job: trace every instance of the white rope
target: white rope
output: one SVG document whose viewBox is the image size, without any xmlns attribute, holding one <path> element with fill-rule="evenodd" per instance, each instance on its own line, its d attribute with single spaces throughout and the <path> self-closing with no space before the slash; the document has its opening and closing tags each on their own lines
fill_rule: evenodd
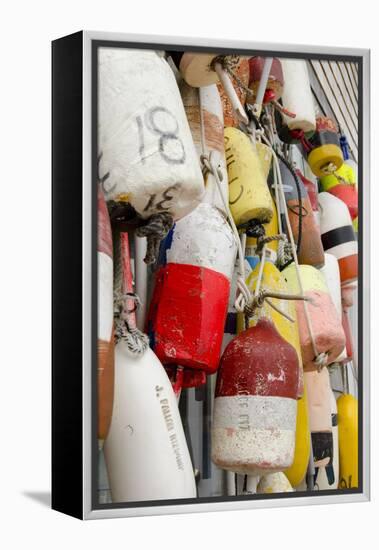
<svg viewBox="0 0 379 550">
<path fill-rule="evenodd" d="M 149 341 L 148 336 L 141 331 L 129 321 L 129 317 L 135 310 L 140 301 L 138 296 L 134 293 L 127 293 L 123 294 L 119 294 L 115 296 L 115 339 L 116 345 L 121 339 L 125 342 L 131 355 L 136 356 L 143 355 L 149 346 Z M 126 305 L 128 300 L 131 300 L 135 302 L 135 307 L 132 311 L 128 311 Z"/>
</svg>

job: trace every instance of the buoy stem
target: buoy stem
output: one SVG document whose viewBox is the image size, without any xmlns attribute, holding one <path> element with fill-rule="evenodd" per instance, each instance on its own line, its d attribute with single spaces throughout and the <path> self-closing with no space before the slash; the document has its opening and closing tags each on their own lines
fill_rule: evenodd
<svg viewBox="0 0 379 550">
<path fill-rule="evenodd" d="M 238 119 L 243 123 L 248 124 L 249 120 L 245 111 L 240 101 L 232 83 L 228 75 L 219 62 L 216 62 L 214 66 L 215 72 L 216 72 L 228 98 L 232 106 L 234 112 Z"/>
</svg>

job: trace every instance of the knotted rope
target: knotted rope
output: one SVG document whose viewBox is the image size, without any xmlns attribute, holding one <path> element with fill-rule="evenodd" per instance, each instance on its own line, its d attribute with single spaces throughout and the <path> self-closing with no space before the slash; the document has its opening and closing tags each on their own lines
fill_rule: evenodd
<svg viewBox="0 0 379 550">
<path fill-rule="evenodd" d="M 128 293 L 117 295 L 115 298 L 115 341 L 116 345 L 122 339 L 126 344 L 129 352 L 133 355 L 141 356 L 149 346 L 149 341 L 148 336 L 141 331 L 129 321 L 129 316 L 134 313 L 140 301 L 138 296 L 134 293 L 128 292 Z M 126 306 L 127 300 L 134 300 L 134 308 L 131 310 L 127 310 Z"/>
<path fill-rule="evenodd" d="M 149 265 L 156 261 L 158 254 L 161 240 L 166 237 L 168 233 L 173 226 L 174 222 L 172 215 L 168 212 L 163 212 L 159 213 L 156 213 L 150 216 L 146 221 L 145 225 L 141 226 L 136 229 L 136 235 L 139 237 L 147 237 L 147 250 L 144 262 Z"/>
</svg>

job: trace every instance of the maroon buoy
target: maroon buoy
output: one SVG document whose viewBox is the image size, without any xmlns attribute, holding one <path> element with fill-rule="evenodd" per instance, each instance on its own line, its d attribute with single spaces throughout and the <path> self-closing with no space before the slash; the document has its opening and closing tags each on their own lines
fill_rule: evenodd
<svg viewBox="0 0 379 550">
<path fill-rule="evenodd" d="M 272 322 L 266 319 L 260 319 L 256 325 L 242 332 L 228 344 L 221 359 L 216 386 L 212 432 L 212 460 L 218 467 L 245 474 L 257 475 L 270 471 L 281 471 L 291 465 L 294 455 L 299 367 L 298 357 L 294 347 L 281 337 Z"/>
</svg>

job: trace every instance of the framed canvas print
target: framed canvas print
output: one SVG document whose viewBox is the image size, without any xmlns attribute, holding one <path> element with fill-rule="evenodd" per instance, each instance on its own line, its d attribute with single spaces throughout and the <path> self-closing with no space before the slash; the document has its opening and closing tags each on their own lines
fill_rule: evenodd
<svg viewBox="0 0 379 550">
<path fill-rule="evenodd" d="M 369 499 L 369 51 L 350 49 L 81 32 L 53 41 L 53 351 L 52 452 L 53 508 L 81 519 L 155 514 L 360 501 Z"/>
</svg>

